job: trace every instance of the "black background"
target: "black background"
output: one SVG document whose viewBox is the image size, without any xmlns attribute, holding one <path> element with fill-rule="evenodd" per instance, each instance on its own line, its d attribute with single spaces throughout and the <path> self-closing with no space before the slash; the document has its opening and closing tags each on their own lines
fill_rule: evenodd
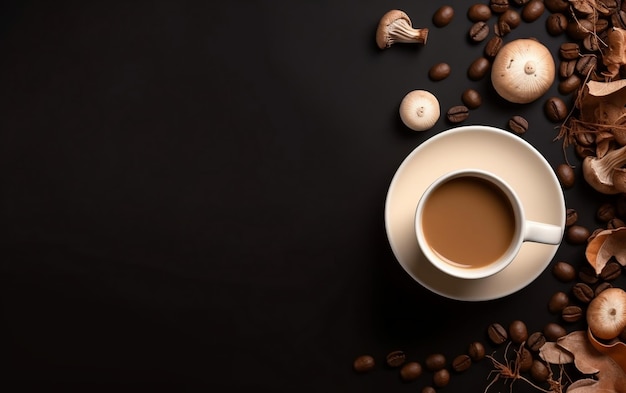
<svg viewBox="0 0 626 393">
<path fill-rule="evenodd" d="M 419 286 L 400 267 L 389 248 L 384 228 L 383 205 L 391 177 L 406 155 L 428 138 L 452 126 L 442 117 L 431 131 L 409 131 L 399 120 L 398 103 L 410 89 L 430 89 L 440 100 L 442 111 L 460 103 L 461 92 L 470 86 L 482 92 L 484 102 L 464 124 L 483 124 L 504 128 L 512 115 L 526 116 L 531 129 L 521 137 L 537 147 L 553 166 L 578 159 L 555 138 L 558 131 L 541 110 L 546 97 L 558 94 L 555 84 L 546 96 L 528 105 L 512 105 L 497 97 L 487 78 L 473 83 L 465 75 L 471 61 L 482 54 L 483 45 L 468 42 L 467 1 L 448 1 L 457 10 L 452 24 L 438 29 L 430 20 L 440 1 L 156 1 L 4 1 L 0 7 L 0 384 L 5 392 L 204 391 L 417 392 L 432 381 L 428 371 L 416 382 L 402 383 L 396 371 L 383 367 L 383 358 L 390 350 L 403 349 L 410 359 L 422 361 L 428 353 L 443 352 L 449 359 L 465 351 L 472 340 L 482 341 L 499 357 L 504 349 L 489 346 L 485 334 L 488 323 L 523 319 L 531 332 L 560 319 L 545 308 L 551 293 L 571 287 L 556 280 L 547 269 L 535 282 L 517 293 L 498 300 L 470 304 L 438 297 Z M 375 29 L 381 16 L 393 7 L 406 11 L 415 26 L 431 28 L 427 45 L 396 45 L 381 52 L 375 45 Z M 577 165 L 577 184 L 564 192 L 567 206 L 578 210 L 581 223 L 595 228 L 594 211 L 604 198 L 584 184 Z M 482 392 L 489 381 L 490 364 L 485 360 L 461 375 L 454 374 L 445 392 Z M 557 58 L 562 37 L 549 37 L 545 31 L 546 12 L 536 23 L 524 23 L 504 39 L 539 37 Z M 379 363 L 373 372 L 360 376 L 351 371 L 354 357 L 371 353 Z M 584 247 L 562 244 L 554 259 L 584 264 Z M 448 61 L 453 75 L 439 83 L 427 79 L 429 66 Z M 533 391 L 518 380 L 513 391 Z M 567 323 L 569 332 L 581 326 Z"/>
</svg>

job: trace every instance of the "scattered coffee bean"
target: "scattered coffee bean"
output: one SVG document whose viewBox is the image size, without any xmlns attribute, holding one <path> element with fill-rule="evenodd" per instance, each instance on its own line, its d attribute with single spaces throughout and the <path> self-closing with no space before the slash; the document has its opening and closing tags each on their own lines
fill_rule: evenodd
<svg viewBox="0 0 626 393">
<path fill-rule="evenodd" d="M 529 337 L 526 343 L 527 347 L 531 350 L 536 352 L 540 350 L 541 347 L 545 344 L 546 340 L 545 335 L 541 332 L 533 332 Z"/>
<path fill-rule="evenodd" d="M 354 360 L 353 367 L 356 372 L 362 373 L 370 371 L 375 367 L 375 361 L 373 357 L 369 355 L 361 355 Z"/>
<path fill-rule="evenodd" d="M 515 115 L 509 119 L 508 124 L 509 129 L 516 133 L 517 134 L 524 134 L 528 129 L 528 122 L 524 117 L 517 115 Z"/>
<path fill-rule="evenodd" d="M 565 79 L 573 75 L 576 70 L 576 65 L 577 61 L 575 60 L 563 60 L 559 65 L 559 77 L 563 79 Z"/>
<path fill-rule="evenodd" d="M 468 18 L 473 22 L 486 21 L 490 19 L 492 15 L 492 12 L 488 5 L 480 3 L 473 5 L 469 7 L 468 12 Z"/>
<path fill-rule="evenodd" d="M 479 92 L 475 89 L 467 88 L 463 93 L 461 98 L 464 105 L 470 109 L 474 109 L 479 108 L 482 103 L 482 98 Z"/>
<path fill-rule="evenodd" d="M 532 353 L 525 347 L 521 349 L 519 364 L 519 367 L 520 371 L 525 372 L 529 371 L 531 369 L 534 359 Z"/>
<path fill-rule="evenodd" d="M 483 57 L 479 57 L 473 61 L 470 65 L 468 69 L 468 77 L 472 80 L 476 81 L 481 79 L 485 77 L 489 71 L 491 67 L 491 63 L 487 58 Z"/>
<path fill-rule="evenodd" d="M 568 282 L 573 281 L 576 277 L 576 269 L 570 264 L 566 262 L 562 261 L 558 261 L 553 265 L 552 270 L 553 274 L 559 281 L 564 282 Z"/>
<path fill-rule="evenodd" d="M 622 266 L 616 262 L 610 261 L 603 267 L 599 275 L 603 281 L 612 281 L 616 279 L 621 275 L 622 271 Z"/>
<path fill-rule="evenodd" d="M 507 0 L 490 0 L 489 3 L 490 9 L 495 13 L 502 13 L 506 11 L 509 7 L 509 1 Z"/>
<path fill-rule="evenodd" d="M 571 226 L 575 224 L 578 220 L 578 214 L 576 210 L 572 208 L 568 208 L 566 211 L 566 226 Z"/>
<path fill-rule="evenodd" d="M 607 30 L 609 26 L 609 21 L 606 19 L 602 18 L 598 18 L 595 23 L 595 33 L 599 35 L 600 34 Z"/>
<path fill-rule="evenodd" d="M 575 69 L 581 76 L 585 77 L 595 70 L 597 66 L 597 57 L 592 55 L 582 55 L 576 62 Z"/>
<path fill-rule="evenodd" d="M 528 332 L 526 324 L 520 320 L 516 320 L 511 322 L 508 329 L 510 338 L 513 343 L 518 344 L 522 343 L 528 339 Z"/>
<path fill-rule="evenodd" d="M 554 96 L 548 99 L 545 104 L 544 108 L 546 115 L 548 119 L 554 122 L 559 122 L 565 119 L 567 115 L 567 107 L 564 101 L 559 97 Z"/>
<path fill-rule="evenodd" d="M 562 13 L 568 11 L 570 8 L 570 4 L 568 0 L 544 0 L 545 6 L 549 11 L 554 13 L 556 12 L 560 12 Z"/>
<path fill-rule="evenodd" d="M 594 295 L 597 296 L 603 291 L 609 288 L 612 288 L 613 286 L 611 283 L 607 282 L 603 282 L 599 284 L 598 284 L 594 290 Z"/>
<path fill-rule="evenodd" d="M 516 28 L 520 25 L 521 21 L 521 17 L 519 13 L 515 10 L 511 9 L 506 9 L 498 18 L 499 22 L 505 23 L 511 28 L 509 29 L 514 29 Z"/>
<path fill-rule="evenodd" d="M 551 372 L 545 363 L 537 359 L 535 359 L 531 368 L 529 372 L 534 381 L 539 382 L 543 382 L 547 381 L 550 376 Z"/>
<path fill-rule="evenodd" d="M 524 5 L 530 1 L 531 0 L 513 0 L 513 3 L 517 5 L 517 6 L 521 6 Z"/>
<path fill-rule="evenodd" d="M 581 77 L 577 74 L 573 74 L 564 80 L 563 80 L 558 83 L 558 90 L 560 94 L 567 95 L 572 93 L 582 85 L 582 81 Z"/>
<path fill-rule="evenodd" d="M 436 389 L 430 386 L 425 386 L 421 391 L 421 393 L 437 393 Z"/>
<path fill-rule="evenodd" d="M 543 0 L 532 0 L 526 4 L 522 10 L 522 15 L 521 13 L 522 19 L 526 22 L 533 22 L 540 18 L 543 14 L 545 10 L 545 6 L 544 5 Z"/>
<path fill-rule="evenodd" d="M 484 49 L 484 53 L 486 57 L 490 58 L 494 58 L 497 54 L 501 48 L 503 44 L 503 40 L 501 37 L 497 36 L 493 36 L 486 44 Z"/>
<path fill-rule="evenodd" d="M 466 106 L 462 105 L 457 105 L 459 106 L 454 106 L 449 109 L 446 114 L 447 118 L 450 123 L 459 123 L 465 121 L 469 116 L 469 110 Z"/>
<path fill-rule="evenodd" d="M 403 381 L 407 382 L 415 380 L 419 378 L 422 374 L 423 370 L 421 364 L 418 362 L 413 361 L 404 364 L 400 370 L 400 376 Z"/>
<path fill-rule="evenodd" d="M 570 188 L 574 186 L 575 182 L 575 178 L 576 178 L 574 170 L 570 165 L 564 163 L 558 165 L 556 169 L 556 173 L 559 180 L 561 184 L 564 188 Z"/>
<path fill-rule="evenodd" d="M 468 354 L 472 360 L 476 362 L 482 360 L 485 356 L 485 350 L 484 346 L 481 342 L 475 341 L 470 344 L 468 348 Z"/>
<path fill-rule="evenodd" d="M 488 328 L 487 334 L 492 343 L 499 345 L 507 341 L 508 335 L 506 330 L 501 324 L 497 323 L 492 323 Z"/>
<path fill-rule="evenodd" d="M 588 304 L 595 296 L 594 290 L 587 284 L 583 282 L 579 282 L 574 285 L 571 290 L 574 297 L 584 304 Z"/>
<path fill-rule="evenodd" d="M 566 229 L 566 239 L 570 244 L 574 245 L 578 245 L 585 244 L 587 240 L 591 234 L 588 228 L 580 225 L 573 225 Z"/>
<path fill-rule="evenodd" d="M 475 23 L 470 27 L 469 34 L 471 41 L 476 42 L 480 42 L 487 38 L 489 34 L 490 29 L 486 22 L 480 21 Z"/>
<path fill-rule="evenodd" d="M 434 25 L 438 27 L 443 27 L 449 24 L 452 20 L 454 16 L 454 8 L 448 5 L 444 5 L 437 10 L 433 16 L 432 20 Z"/>
<path fill-rule="evenodd" d="M 446 356 L 440 353 L 435 353 L 427 356 L 425 360 L 425 365 L 428 370 L 432 371 L 436 371 L 441 369 L 445 367 L 446 365 Z"/>
<path fill-rule="evenodd" d="M 626 223 L 622 220 L 618 218 L 613 218 L 607 222 L 607 229 L 614 229 L 626 226 Z"/>
<path fill-rule="evenodd" d="M 433 384 L 437 387 L 441 388 L 446 386 L 449 384 L 450 380 L 450 374 L 448 370 L 444 368 L 435 372 L 433 375 Z"/>
<path fill-rule="evenodd" d="M 580 53 L 580 49 L 578 44 L 573 42 L 566 42 L 561 44 L 559 49 L 559 53 L 562 58 L 566 60 L 577 60 Z"/>
<path fill-rule="evenodd" d="M 546 28 L 549 34 L 555 36 L 563 34 L 567 28 L 568 22 L 567 18 L 564 14 L 560 13 L 552 13 L 546 21 Z"/>
<path fill-rule="evenodd" d="M 591 20 L 583 18 L 580 18 L 575 20 L 570 20 L 566 29 L 566 33 L 571 39 L 580 41 L 585 39 L 593 30 L 595 26 Z"/>
<path fill-rule="evenodd" d="M 566 322 L 576 322 L 582 318 L 584 314 L 581 307 L 575 305 L 571 305 L 566 307 L 562 310 L 562 311 L 561 315 L 563 320 Z"/>
<path fill-rule="evenodd" d="M 558 291 L 552 295 L 548 303 L 548 309 L 551 313 L 556 314 L 562 312 L 563 309 L 569 305 L 570 301 L 569 296 L 564 291 Z"/>
<path fill-rule="evenodd" d="M 406 358 L 405 352 L 398 350 L 389 353 L 386 357 L 386 362 L 388 366 L 393 367 L 399 367 L 405 362 Z"/>
<path fill-rule="evenodd" d="M 440 81 L 448 77 L 451 72 L 451 68 L 449 64 L 444 62 L 442 62 L 434 65 L 430 68 L 428 74 L 430 79 L 434 81 Z"/>
<path fill-rule="evenodd" d="M 578 271 L 578 277 L 581 282 L 590 285 L 595 285 L 599 280 L 599 278 L 594 269 L 594 268 L 589 265 L 585 264 L 586 265 L 581 266 Z"/>
<path fill-rule="evenodd" d="M 600 221 L 607 222 L 616 217 L 616 213 L 617 213 L 615 205 L 612 203 L 607 202 L 602 204 L 601 204 L 596 211 L 596 216 Z"/>
<path fill-rule="evenodd" d="M 555 341 L 562 337 L 566 335 L 567 333 L 566 329 L 560 325 L 554 322 L 549 322 L 544 326 L 543 333 L 545 337 L 548 341 Z"/>
<path fill-rule="evenodd" d="M 597 36 L 595 35 L 591 35 L 592 34 L 589 35 L 583 39 L 583 46 L 587 51 L 592 52 L 596 52 L 600 50 L 599 41 Z"/>
<path fill-rule="evenodd" d="M 452 367 L 454 371 L 459 372 L 463 372 L 469 369 L 472 363 L 472 359 L 468 355 L 464 354 L 460 355 L 459 355 L 453 359 L 452 363 Z"/>
</svg>

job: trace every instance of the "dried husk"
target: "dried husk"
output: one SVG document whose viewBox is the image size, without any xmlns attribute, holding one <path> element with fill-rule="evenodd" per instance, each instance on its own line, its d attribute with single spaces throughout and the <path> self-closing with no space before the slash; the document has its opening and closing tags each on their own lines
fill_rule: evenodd
<svg viewBox="0 0 626 393">
<path fill-rule="evenodd" d="M 595 235 L 587 244 L 585 254 L 587 261 L 594 269 L 598 275 L 607 263 L 613 258 L 623 266 L 626 266 L 626 227 L 618 227 L 620 228 L 602 230 Z"/>
</svg>

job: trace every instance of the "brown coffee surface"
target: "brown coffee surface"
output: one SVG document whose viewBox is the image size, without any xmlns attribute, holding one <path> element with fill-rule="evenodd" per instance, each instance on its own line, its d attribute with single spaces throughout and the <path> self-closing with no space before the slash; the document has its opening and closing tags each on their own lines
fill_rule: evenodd
<svg viewBox="0 0 626 393">
<path fill-rule="evenodd" d="M 425 239 L 434 251 L 449 262 L 457 266 L 472 268 L 483 267 L 499 259 L 509 247 L 513 238 L 515 227 L 515 219 L 513 209 L 508 199 L 501 190 L 486 180 L 474 177 L 459 177 L 446 182 L 436 188 L 425 203 L 421 224 Z"/>
</svg>

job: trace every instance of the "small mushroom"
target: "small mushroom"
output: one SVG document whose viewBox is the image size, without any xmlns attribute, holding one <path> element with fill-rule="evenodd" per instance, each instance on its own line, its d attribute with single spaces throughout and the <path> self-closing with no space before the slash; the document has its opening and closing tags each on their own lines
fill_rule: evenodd
<svg viewBox="0 0 626 393">
<path fill-rule="evenodd" d="M 438 99 L 431 93 L 425 90 L 413 90 L 406 94 L 400 105 L 399 112 L 402 121 L 409 129 L 416 131 L 424 131 L 432 128 L 440 117 L 440 107 Z"/>
<path fill-rule="evenodd" d="M 615 287 L 604 290 L 589 303 L 586 316 L 589 329 L 594 336 L 606 340 L 610 340 L 616 338 L 626 327 L 626 291 L 620 288 Z"/>
<path fill-rule="evenodd" d="M 411 21 L 407 14 L 403 11 L 394 9 L 389 11 L 383 15 L 379 22 L 376 34 L 376 41 L 379 48 L 384 49 L 389 47 L 395 43 L 419 43 L 424 44 L 426 43 L 429 31 L 427 28 L 413 28 Z"/>
<path fill-rule="evenodd" d="M 555 65 L 554 60 L 550 52 L 544 45 L 533 39 L 516 39 L 503 46 L 497 54 L 492 66 L 491 77 L 492 83 L 497 93 L 503 98 L 511 102 L 522 104 L 529 103 L 537 99 L 547 92 L 554 81 L 555 75 Z"/>
<path fill-rule="evenodd" d="M 600 158 L 593 156 L 586 157 L 583 161 L 582 167 L 584 179 L 597 191 L 604 194 L 616 194 L 626 192 L 626 169 L 621 167 L 626 164 L 626 145 L 619 148 L 608 151 L 605 155 Z"/>
</svg>

